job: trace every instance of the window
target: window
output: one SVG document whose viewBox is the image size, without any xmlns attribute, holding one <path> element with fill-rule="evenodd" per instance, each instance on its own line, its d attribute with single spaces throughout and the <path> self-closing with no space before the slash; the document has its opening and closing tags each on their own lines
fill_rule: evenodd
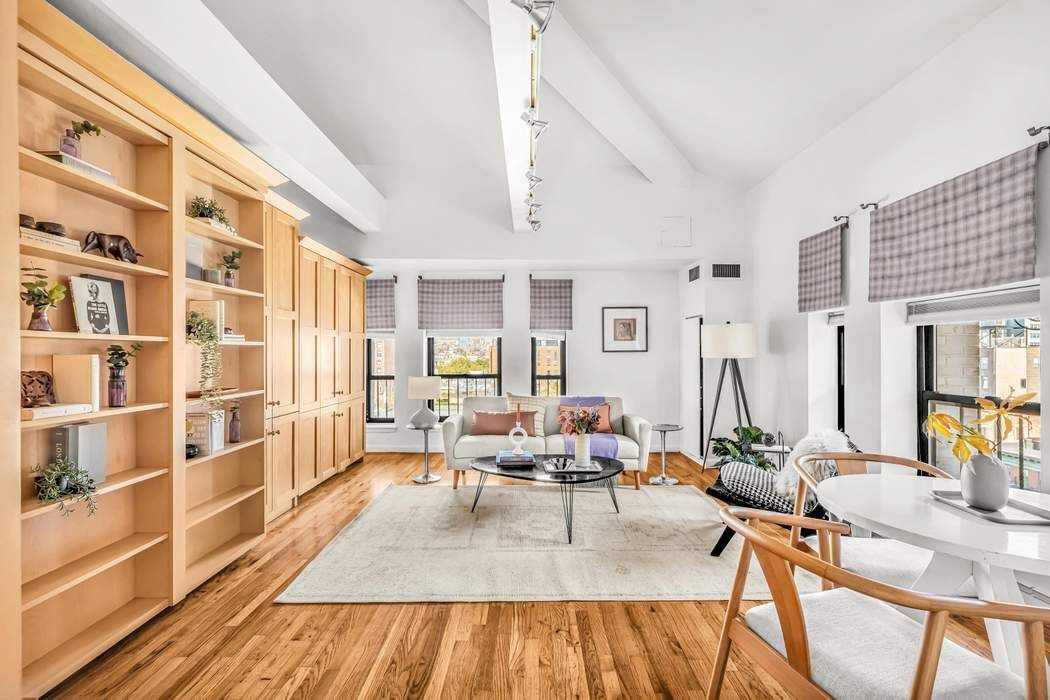
<svg viewBox="0 0 1050 700">
<path fill-rule="evenodd" d="M 532 396 L 561 396 L 566 394 L 565 349 L 566 344 L 564 339 L 532 337 Z"/>
<path fill-rule="evenodd" d="M 923 423 L 930 412 L 946 412 L 966 423 L 980 417 L 981 409 L 973 398 L 984 397 L 998 402 L 1013 393 L 1037 392 L 1037 396 L 1015 412 L 1031 421 L 1015 421 L 1009 433 L 1002 435 L 1005 425 L 994 423 L 982 425 L 981 429 L 992 441 L 999 441 L 998 455 L 1010 469 L 1013 484 L 1020 488 L 1043 490 L 1040 478 L 1040 444 L 1041 440 L 1039 359 L 1040 355 L 1040 318 L 1026 317 L 975 322 L 921 326 L 918 330 L 919 418 Z M 919 437 L 919 457 L 956 475 L 960 466 L 949 450 L 924 436 Z"/>
<path fill-rule="evenodd" d="M 501 338 L 492 336 L 432 336 L 427 338 L 427 361 L 428 375 L 442 377 L 441 397 L 431 406 L 442 420 L 450 415 L 460 412 L 463 398 L 469 396 L 497 396 L 502 393 L 501 378 Z"/>
<path fill-rule="evenodd" d="M 370 337 L 366 339 L 367 348 L 366 421 L 370 423 L 394 423 L 394 415 L 395 341 L 390 337 Z"/>
<path fill-rule="evenodd" d="M 837 427 L 840 432 L 845 432 L 845 340 L 844 336 L 845 332 L 845 325 L 839 325 L 836 330 L 837 370 Z"/>
</svg>

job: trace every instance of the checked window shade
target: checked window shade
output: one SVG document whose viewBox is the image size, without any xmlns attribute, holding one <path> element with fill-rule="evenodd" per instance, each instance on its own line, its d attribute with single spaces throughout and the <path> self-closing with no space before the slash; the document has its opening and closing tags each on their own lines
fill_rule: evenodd
<svg viewBox="0 0 1050 700">
<path fill-rule="evenodd" d="M 843 238 L 846 228 L 846 224 L 841 224 L 799 241 L 798 260 L 798 308 L 800 312 L 815 312 L 844 306 L 843 277 Z"/>
<path fill-rule="evenodd" d="M 499 279 L 419 279 L 418 284 L 418 328 L 424 330 L 501 330 L 503 326 L 503 281 Z"/>
<path fill-rule="evenodd" d="M 1036 156 L 1040 146 L 1035 145 L 877 210 L 871 216 L 870 241 L 869 300 L 875 302 L 982 288 L 1035 278 L 1035 256 Z"/>
<path fill-rule="evenodd" d="M 396 283 L 394 279 L 366 279 L 366 330 L 372 331 L 385 330 L 393 330 L 396 326 L 395 297 Z"/>
<path fill-rule="evenodd" d="M 573 328 L 572 310 L 573 296 L 573 279 L 530 279 L 530 330 L 542 330 L 546 331 L 569 330 Z"/>
</svg>

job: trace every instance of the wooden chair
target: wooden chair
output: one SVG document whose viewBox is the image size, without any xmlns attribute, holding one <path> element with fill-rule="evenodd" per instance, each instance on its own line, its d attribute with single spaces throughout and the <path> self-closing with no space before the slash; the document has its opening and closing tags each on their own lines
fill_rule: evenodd
<svg viewBox="0 0 1050 700">
<path fill-rule="evenodd" d="M 723 521 L 745 538 L 723 626 L 706 698 L 719 698 L 732 645 L 777 679 L 793 698 L 907 697 L 929 699 L 935 689 L 941 697 L 1008 697 L 1047 698 L 1047 681 L 1044 626 L 1050 619 L 1050 609 L 1031 606 L 925 594 L 870 580 L 830 563 L 831 536 L 849 532 L 844 524 L 768 512 L 726 507 L 719 512 Z M 949 614 L 1020 622 L 1024 629 L 1025 676 L 1024 680 L 989 660 L 944 639 Z M 740 603 L 753 553 L 758 560 L 774 601 L 740 613 Z M 817 530 L 820 558 L 791 546 L 784 538 L 759 530 L 760 522 Z M 833 583 L 834 589 L 799 595 L 792 572 L 795 566 Z M 893 604 L 928 613 L 924 626 L 894 608 Z"/>
<path fill-rule="evenodd" d="M 927 567 L 932 556 L 931 551 L 891 539 L 860 537 L 850 537 L 840 541 L 838 533 L 830 533 L 831 562 L 870 579 L 910 588 Z M 937 467 L 912 459 L 881 454 L 848 452 L 836 453 L 828 452 L 801 456 L 792 464 L 800 477 L 794 506 L 794 516 L 806 515 L 807 494 L 816 492 L 818 482 L 814 468 L 818 462 L 833 461 L 836 465 L 836 475 L 869 474 L 871 464 L 903 466 L 920 474 L 940 478 L 952 478 Z M 791 527 L 790 544 L 811 553 L 817 551 L 817 536 L 804 537 L 800 527 Z"/>
</svg>

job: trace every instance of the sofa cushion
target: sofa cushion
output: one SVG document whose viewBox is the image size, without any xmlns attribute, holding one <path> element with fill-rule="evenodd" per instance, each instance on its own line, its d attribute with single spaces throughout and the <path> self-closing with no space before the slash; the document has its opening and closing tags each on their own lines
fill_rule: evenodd
<svg viewBox="0 0 1050 700">
<path fill-rule="evenodd" d="M 474 411 L 498 412 L 507 411 L 508 409 L 507 399 L 503 397 L 479 396 L 469 396 L 463 398 L 461 412 L 463 422 L 462 425 L 462 435 L 468 435 L 472 432 Z"/>
<path fill-rule="evenodd" d="M 598 412 L 598 423 L 595 432 L 600 433 L 612 433 L 609 415 L 610 411 L 609 404 L 604 403 L 597 406 Z M 573 414 L 579 411 L 581 407 L 561 405 L 559 408 L 559 415 L 560 431 L 564 434 L 576 431 L 567 424 L 561 422 L 561 416 L 565 416 L 570 419 Z M 584 408 L 591 409 L 596 407 L 586 407 Z"/>
<path fill-rule="evenodd" d="M 618 443 L 618 459 L 630 459 L 635 460 L 639 458 L 639 446 L 635 441 L 628 437 L 613 433 Z M 548 435 L 545 439 L 545 451 L 549 454 L 566 454 L 566 436 L 558 434 L 556 435 Z M 569 438 L 570 442 L 574 438 Z"/>
<path fill-rule="evenodd" d="M 473 423 L 470 435 L 498 435 L 507 436 L 515 427 L 520 416 L 521 426 L 529 436 L 535 436 L 535 411 L 515 411 L 497 412 L 475 411 L 473 415 Z"/>
<path fill-rule="evenodd" d="M 534 411 L 535 413 L 533 429 L 528 431 L 532 435 L 536 435 L 540 436 L 545 435 L 545 423 L 547 407 L 547 401 L 544 397 L 526 396 L 513 394 L 508 392 L 507 397 L 507 404 L 508 410 L 516 410 L 519 408 L 523 411 Z"/>
<path fill-rule="evenodd" d="M 464 435 L 457 441 L 454 450 L 454 457 L 459 458 L 493 457 L 501 450 L 514 449 L 507 435 Z M 540 437 L 527 437 L 524 442 L 523 449 L 538 454 L 544 453 L 544 439 Z"/>
<path fill-rule="evenodd" d="M 578 404 L 579 396 L 546 397 L 546 412 L 544 420 L 544 434 L 548 436 L 558 434 L 561 429 L 558 421 L 559 409 L 561 405 L 573 406 Z M 610 405 L 610 422 L 613 433 L 623 434 L 623 403 L 621 398 L 606 396 L 603 401 Z"/>
</svg>

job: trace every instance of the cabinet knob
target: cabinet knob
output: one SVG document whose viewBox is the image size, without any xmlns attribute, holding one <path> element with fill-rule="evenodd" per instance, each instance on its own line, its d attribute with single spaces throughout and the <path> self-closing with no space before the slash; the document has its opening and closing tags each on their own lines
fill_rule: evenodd
<svg viewBox="0 0 1050 700">
<path fill-rule="evenodd" d="M 281 405 L 281 399 L 280 401 L 279 399 L 274 402 L 274 405 Z"/>
</svg>

